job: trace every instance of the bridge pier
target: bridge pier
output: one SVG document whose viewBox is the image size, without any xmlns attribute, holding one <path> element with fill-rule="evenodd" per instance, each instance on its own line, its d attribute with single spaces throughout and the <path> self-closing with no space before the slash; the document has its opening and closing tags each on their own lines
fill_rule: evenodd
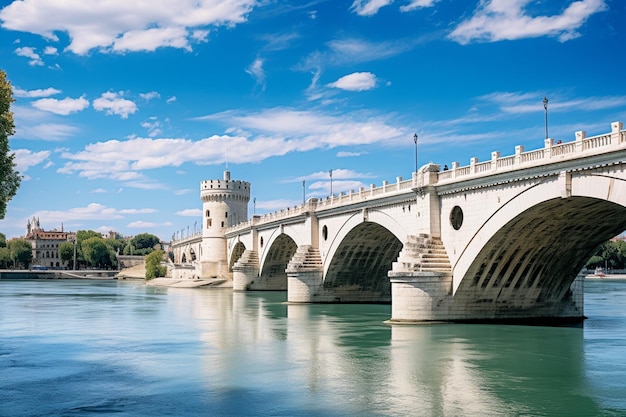
<svg viewBox="0 0 626 417">
<path fill-rule="evenodd" d="M 390 271 L 389 275 L 391 283 L 392 301 L 392 311 L 390 323 L 407 323 L 426 322 L 447 321 L 451 319 L 449 313 L 452 300 L 451 288 L 452 284 L 452 277 L 448 274 L 441 272 L 396 272 Z"/>
<path fill-rule="evenodd" d="M 233 291 L 244 291 L 248 290 L 250 286 L 259 276 L 259 265 L 258 252 L 250 250 L 245 250 L 241 257 L 233 266 Z"/>
<path fill-rule="evenodd" d="M 318 250 L 309 245 L 304 245 L 299 247 L 286 268 L 287 278 L 287 286 L 288 302 L 295 303 L 329 302 L 334 300 L 324 296 L 323 268 L 320 255 Z"/>
</svg>

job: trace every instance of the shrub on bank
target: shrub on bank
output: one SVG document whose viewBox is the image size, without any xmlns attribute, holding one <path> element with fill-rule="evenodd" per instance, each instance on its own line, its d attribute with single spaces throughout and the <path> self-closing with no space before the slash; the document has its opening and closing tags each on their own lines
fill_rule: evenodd
<svg viewBox="0 0 626 417">
<path fill-rule="evenodd" d="M 164 277 L 166 273 L 166 267 L 161 265 L 164 255 L 164 250 L 155 250 L 146 256 L 145 260 L 146 270 L 145 278 L 148 280 L 159 277 Z"/>
</svg>

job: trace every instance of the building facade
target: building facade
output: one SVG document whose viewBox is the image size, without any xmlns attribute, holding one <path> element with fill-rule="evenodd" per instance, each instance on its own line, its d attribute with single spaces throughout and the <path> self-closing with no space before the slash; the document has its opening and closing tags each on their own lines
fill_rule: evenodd
<svg viewBox="0 0 626 417">
<path fill-rule="evenodd" d="M 46 231 L 40 227 L 40 222 L 38 218 L 33 217 L 27 224 L 27 232 L 24 239 L 31 243 L 32 249 L 32 265 L 50 268 L 67 268 L 68 262 L 62 260 L 59 251 L 60 246 L 62 243 L 75 241 L 77 235 L 73 232 L 65 232 L 62 225 L 60 231 L 56 229 Z"/>
</svg>

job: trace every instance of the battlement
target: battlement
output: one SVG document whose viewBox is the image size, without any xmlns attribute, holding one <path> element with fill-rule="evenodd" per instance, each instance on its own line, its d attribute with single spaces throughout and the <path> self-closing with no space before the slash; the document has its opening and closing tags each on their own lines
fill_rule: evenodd
<svg viewBox="0 0 626 417">
<path fill-rule="evenodd" d="M 250 183 L 245 181 L 235 180 L 205 180 L 201 182 L 201 190 L 217 190 L 221 191 L 228 190 L 241 190 L 249 192 L 250 190 Z"/>
</svg>

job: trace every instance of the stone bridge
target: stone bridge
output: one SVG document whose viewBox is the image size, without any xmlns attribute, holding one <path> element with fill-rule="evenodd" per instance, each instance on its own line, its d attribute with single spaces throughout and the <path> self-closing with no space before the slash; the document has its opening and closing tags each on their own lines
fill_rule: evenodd
<svg viewBox="0 0 626 417">
<path fill-rule="evenodd" d="M 359 302 L 360 303 L 392 303 L 392 322 L 509 320 L 516 321 L 581 321 L 584 317 L 581 269 L 599 244 L 626 230 L 626 133 L 621 122 L 613 122 L 610 133 L 587 138 L 584 131 L 576 132 L 574 141 L 556 144 L 547 138 L 543 148 L 529 151 L 518 145 L 514 155 L 506 156 L 494 151 L 490 160 L 481 163 L 474 157 L 466 167 L 454 162 L 449 170 L 440 171 L 440 165 L 430 163 L 422 167 L 408 181 L 398 177 L 394 182 L 319 199 L 312 198 L 303 205 L 260 216 L 225 229 L 227 270 L 232 273 L 233 290 L 287 290 L 289 303 Z"/>
</svg>

